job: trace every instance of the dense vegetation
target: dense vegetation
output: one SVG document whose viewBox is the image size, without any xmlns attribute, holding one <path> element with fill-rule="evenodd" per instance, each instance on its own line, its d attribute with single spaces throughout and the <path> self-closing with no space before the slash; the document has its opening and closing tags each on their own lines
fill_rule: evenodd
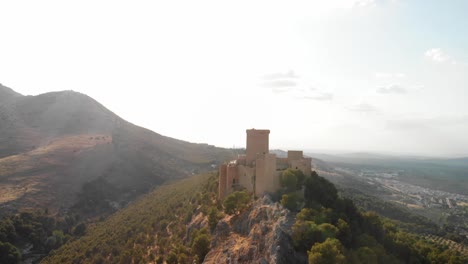
<svg viewBox="0 0 468 264">
<path fill-rule="evenodd" d="M 459 252 L 426 240 L 414 234 L 408 233 L 403 231 L 390 221 L 383 219 L 373 212 L 360 212 L 351 200 L 340 198 L 334 185 L 313 172 L 310 176 L 305 179 L 303 186 L 304 190 L 303 197 L 296 198 L 296 203 L 289 204 L 287 201 L 289 196 L 298 196 L 297 187 L 291 191 L 291 185 L 286 184 L 283 180 L 282 198 L 281 202 L 293 210 L 303 208 L 298 212 L 296 222 L 292 228 L 294 245 L 297 251 L 308 252 L 309 263 L 468 263 L 468 256 L 463 255 Z M 290 178 L 287 182 L 295 182 Z"/>
<path fill-rule="evenodd" d="M 218 222 L 220 206 L 216 199 L 217 181 L 215 174 L 207 174 L 165 185 L 162 185 L 129 206 L 117 212 L 106 220 L 90 227 L 84 236 L 79 239 L 71 241 L 52 253 L 42 261 L 46 263 L 146 263 L 150 262 L 161 263 L 189 263 L 201 261 L 208 251 L 211 238 L 209 230 L 201 226 L 188 224 L 199 215 L 203 218 L 208 218 L 210 222 Z"/>
<path fill-rule="evenodd" d="M 47 214 L 47 209 L 42 212 L 23 212 L 13 216 L 3 218 L 0 222 L 0 263 L 17 263 L 29 256 L 21 256 L 20 249 L 25 248 L 29 248 L 33 250 L 29 253 L 34 253 L 37 259 L 51 251 L 58 248 L 68 241 L 73 236 L 79 236 L 84 234 L 86 230 L 86 226 L 82 223 L 77 215 L 70 215 L 60 218 L 53 217 Z"/>
</svg>

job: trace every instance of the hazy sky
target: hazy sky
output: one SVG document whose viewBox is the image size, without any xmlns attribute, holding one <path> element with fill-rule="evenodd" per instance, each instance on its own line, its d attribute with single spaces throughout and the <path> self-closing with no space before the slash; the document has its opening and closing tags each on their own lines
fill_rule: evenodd
<svg viewBox="0 0 468 264">
<path fill-rule="evenodd" d="M 245 147 L 245 128 L 267 128 L 271 130 L 270 141 L 271 148 L 283 148 L 356 151 L 378 151 L 421 154 L 435 156 L 468 154 L 468 1 L 408 1 L 402 0 L 318 1 L 96 1 L 0 1 L 0 83 L 26 95 L 31 95 L 60 90 L 73 90 L 88 94 L 128 121 L 165 135 L 194 142 L 203 142 L 225 147 Z"/>
</svg>

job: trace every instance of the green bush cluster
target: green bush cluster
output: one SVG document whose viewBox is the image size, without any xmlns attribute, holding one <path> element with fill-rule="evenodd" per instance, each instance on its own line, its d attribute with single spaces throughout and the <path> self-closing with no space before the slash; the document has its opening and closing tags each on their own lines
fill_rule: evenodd
<svg viewBox="0 0 468 264">
<path fill-rule="evenodd" d="M 462 255 L 458 252 L 447 248 L 440 247 L 414 234 L 404 232 L 389 220 L 383 219 L 373 212 L 360 212 L 351 200 L 340 198 L 334 185 L 313 172 L 304 182 L 304 199 L 305 207 L 297 214 L 296 221 L 292 228 L 293 243 L 297 251 L 307 252 L 309 263 L 461 263 L 468 263 L 468 257 Z"/>
<path fill-rule="evenodd" d="M 0 240 L 1 246 L 0 263 L 18 263 L 22 258 L 19 248 L 27 244 L 31 244 L 35 253 L 44 255 L 53 250 L 58 248 L 67 242 L 73 235 L 73 230 L 82 229 L 83 231 L 87 228 L 83 223 L 79 223 L 79 217 L 75 215 L 67 215 L 64 217 L 55 217 L 49 215 L 47 210 L 31 212 L 21 212 L 14 215 L 4 217 L 0 222 Z"/>
<path fill-rule="evenodd" d="M 243 191 L 236 191 L 228 195 L 225 199 L 223 204 L 224 206 L 224 210 L 226 214 L 237 214 L 242 211 L 246 209 L 250 204 L 251 198 L 249 194 L 245 190 Z"/>
</svg>

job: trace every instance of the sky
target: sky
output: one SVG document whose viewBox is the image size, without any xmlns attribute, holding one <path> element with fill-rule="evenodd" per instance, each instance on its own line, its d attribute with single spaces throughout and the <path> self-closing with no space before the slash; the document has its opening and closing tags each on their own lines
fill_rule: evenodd
<svg viewBox="0 0 468 264">
<path fill-rule="evenodd" d="M 435 156 L 468 156 L 468 1 L 403 0 L 251 1 L 46 1 L 1 1 L 0 5 L 0 83 L 25 95 L 35 95 L 52 91 L 72 90 L 89 95 L 126 120 L 164 135 L 193 142 L 210 144 L 223 147 L 245 147 L 245 128 L 270 129 L 270 148 L 299 149 L 326 152 L 373 152 Z"/>
</svg>

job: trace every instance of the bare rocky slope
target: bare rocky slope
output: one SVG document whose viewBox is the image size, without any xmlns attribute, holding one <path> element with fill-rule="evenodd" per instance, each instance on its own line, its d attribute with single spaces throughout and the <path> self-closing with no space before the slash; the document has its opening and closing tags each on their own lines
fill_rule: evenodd
<svg viewBox="0 0 468 264">
<path fill-rule="evenodd" d="M 292 244 L 291 231 L 291 227 L 295 221 L 295 215 L 278 203 L 273 202 L 267 195 L 262 198 L 256 200 L 248 210 L 237 216 L 228 216 L 219 221 L 213 233 L 213 238 L 211 244 L 211 249 L 205 258 L 204 263 L 259 263 L 263 264 L 272 263 L 284 264 L 289 263 L 307 263 L 307 257 L 295 251 Z"/>
<path fill-rule="evenodd" d="M 24 208 L 47 208 L 52 211 L 67 208 L 74 204 L 83 184 L 100 178 L 118 190 L 116 200 L 120 200 L 142 193 L 167 180 L 186 177 L 192 173 L 211 169 L 211 164 L 216 164 L 232 157 L 231 151 L 204 144 L 196 144 L 164 136 L 127 122 L 87 95 L 71 91 L 54 92 L 33 96 L 24 96 L 0 84 L 0 207 L 13 210 Z"/>
</svg>

